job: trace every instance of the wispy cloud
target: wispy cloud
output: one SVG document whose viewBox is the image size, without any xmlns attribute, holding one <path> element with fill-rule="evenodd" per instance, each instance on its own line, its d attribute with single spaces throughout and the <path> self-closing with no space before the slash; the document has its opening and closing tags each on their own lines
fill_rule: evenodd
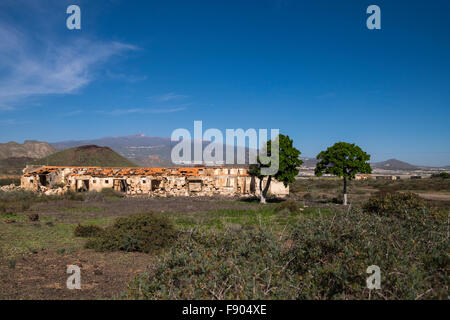
<svg viewBox="0 0 450 320">
<path fill-rule="evenodd" d="M 0 104 L 0 111 L 10 111 L 15 109 L 15 108 L 9 105 L 4 104 Z"/>
<path fill-rule="evenodd" d="M 130 51 L 134 51 L 139 48 L 129 44 L 118 42 L 103 42 L 80 38 L 74 41 L 56 44 L 47 39 L 36 42 L 13 26 L 0 23 L 0 71 L 0 110 L 4 110 L 4 106 L 16 102 L 22 98 L 37 95 L 60 94 L 67 94 L 74 93 L 94 80 L 96 68 L 112 57 Z"/>
<path fill-rule="evenodd" d="M 100 111 L 101 113 L 112 116 L 120 116 L 132 114 L 157 114 L 170 113 L 179 112 L 187 109 L 187 105 L 182 105 L 184 106 L 179 106 L 168 108 L 138 108 L 120 109 L 116 109 L 109 111 Z"/>
<path fill-rule="evenodd" d="M 1 125 L 10 126 L 15 126 L 20 125 L 27 124 L 30 122 L 18 121 L 15 119 L 0 119 L 0 123 Z"/>
<path fill-rule="evenodd" d="M 121 73 L 114 73 L 108 70 L 107 69 L 106 74 L 110 79 L 123 81 L 127 82 L 132 83 L 140 82 L 146 80 L 148 77 L 145 75 L 132 75 Z"/>
<path fill-rule="evenodd" d="M 63 117 L 69 117 L 81 114 L 84 111 L 80 110 L 72 110 L 74 111 L 70 111 L 65 113 L 62 113 L 58 116 Z"/>
<path fill-rule="evenodd" d="M 171 101 L 184 99 L 189 97 L 190 96 L 179 94 L 172 92 L 164 94 L 158 96 L 152 97 L 151 98 L 158 102 L 167 102 Z"/>
</svg>

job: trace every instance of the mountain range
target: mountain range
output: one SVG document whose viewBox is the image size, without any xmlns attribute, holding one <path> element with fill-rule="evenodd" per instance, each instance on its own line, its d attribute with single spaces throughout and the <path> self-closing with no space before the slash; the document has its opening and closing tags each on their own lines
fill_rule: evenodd
<svg viewBox="0 0 450 320">
<path fill-rule="evenodd" d="M 56 149 L 46 142 L 43 142 L 31 140 L 30 141 L 26 141 L 22 144 L 17 143 L 12 141 L 7 143 L 0 143 L 0 159 L 15 158 L 21 157 L 34 158 L 41 158 L 46 156 L 56 151 Z"/>
<path fill-rule="evenodd" d="M 7 168 L 21 169 L 28 163 L 35 162 L 35 159 L 43 158 L 53 153 L 71 148 L 83 146 L 94 146 L 107 147 L 140 166 L 154 167 L 163 166 L 174 166 L 171 160 L 171 154 L 172 148 L 179 142 L 172 142 L 170 138 L 164 137 L 153 137 L 141 134 L 126 136 L 110 137 L 88 140 L 74 140 L 51 143 L 36 141 L 26 141 L 22 144 L 11 142 L 0 144 L 0 170 Z M 426 168 L 428 167 L 414 165 L 395 159 L 390 159 L 386 161 L 371 163 L 372 168 L 376 169 L 395 170 L 404 170 L 408 171 Z M 302 157 L 304 168 L 311 168 L 315 167 L 317 160 L 313 158 Z M 237 151 L 244 151 L 247 160 L 249 152 L 249 148 L 235 147 L 235 160 Z M 210 141 L 203 141 L 203 148 L 210 144 Z M 449 170 L 450 166 L 440 168 Z M 226 145 L 223 145 L 224 155 Z"/>
<path fill-rule="evenodd" d="M 0 174 L 20 174 L 22 169 L 28 164 L 37 159 L 47 156 L 56 152 L 56 149 L 46 142 L 34 141 L 26 141 L 22 144 L 16 143 L 17 142 L 0 143 Z"/>
<path fill-rule="evenodd" d="M 94 145 L 83 145 L 85 146 L 74 147 L 62 150 L 54 153 L 46 157 L 33 161 L 32 164 L 37 165 L 66 166 L 96 166 L 100 167 L 104 166 L 113 167 L 136 167 L 137 165 L 126 158 L 113 151 L 108 147 L 101 147 Z"/>
<path fill-rule="evenodd" d="M 141 134 L 118 137 L 106 137 L 92 140 L 66 141 L 51 143 L 52 147 L 58 150 L 79 146 L 88 145 L 95 145 L 108 147 L 115 151 L 121 155 L 142 166 L 150 167 L 167 166 L 176 166 L 171 160 L 171 156 L 172 148 L 179 143 L 177 142 L 172 142 L 170 138 L 160 137 L 153 137 Z M 235 160 L 236 159 L 238 151 L 243 151 L 245 155 L 246 159 L 248 159 L 249 149 L 242 147 L 234 147 Z M 210 141 L 202 141 L 203 149 L 211 143 Z M 225 151 L 226 145 L 222 145 L 223 151 L 225 156 Z"/>
</svg>

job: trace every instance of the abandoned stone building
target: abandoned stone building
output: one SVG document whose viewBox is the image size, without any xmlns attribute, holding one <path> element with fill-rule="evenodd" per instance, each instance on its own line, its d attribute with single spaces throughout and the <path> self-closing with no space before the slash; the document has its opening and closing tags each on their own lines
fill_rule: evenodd
<svg viewBox="0 0 450 320">
<path fill-rule="evenodd" d="M 139 168 L 81 167 L 28 166 L 24 169 L 20 185 L 24 189 L 47 194 L 59 194 L 71 190 L 76 192 L 93 191 L 100 191 L 105 188 L 110 188 L 130 195 L 167 196 L 210 196 L 217 195 L 234 196 L 238 195 L 245 196 L 259 195 L 259 179 L 249 175 L 247 167 L 211 167 Z M 289 188 L 282 183 L 273 179 L 269 187 L 269 194 L 282 197 L 289 193 Z"/>
</svg>

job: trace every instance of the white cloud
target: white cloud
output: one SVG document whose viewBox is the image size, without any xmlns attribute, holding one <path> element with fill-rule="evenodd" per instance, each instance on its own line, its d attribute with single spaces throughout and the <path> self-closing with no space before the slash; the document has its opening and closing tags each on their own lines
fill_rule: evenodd
<svg viewBox="0 0 450 320">
<path fill-rule="evenodd" d="M 27 124 L 30 122 L 18 121 L 15 119 L 0 119 L 0 124 L 7 126 L 13 126 Z"/>
<path fill-rule="evenodd" d="M 133 50 L 138 50 L 135 46 L 119 42 L 103 42 L 86 39 L 79 39 L 75 41 L 56 44 L 49 39 L 44 40 L 37 43 L 15 28 L 8 25 L 0 24 L 0 72 L 0 111 L 5 102 L 15 102 L 25 97 L 37 95 L 58 94 L 68 94 L 73 93 L 94 80 L 96 68 L 112 57 Z"/>
<path fill-rule="evenodd" d="M 108 70 L 107 69 L 106 74 L 110 79 L 128 82 L 130 83 L 134 83 L 143 81 L 147 80 L 148 77 L 145 75 L 138 75 L 119 73 L 114 73 Z"/>
<path fill-rule="evenodd" d="M 155 114 L 172 113 L 182 111 L 187 109 L 187 105 L 183 105 L 181 106 L 177 106 L 169 108 L 151 108 L 153 109 L 145 108 L 139 108 L 121 109 L 117 109 L 110 111 L 101 111 L 101 113 L 113 116 L 119 116 L 131 114 Z"/>
<path fill-rule="evenodd" d="M 0 104 L 0 111 L 10 111 L 15 109 L 15 108 L 9 105 L 4 104 Z"/>
<path fill-rule="evenodd" d="M 176 100 L 184 99 L 188 97 L 187 95 L 177 94 L 171 92 L 153 98 L 159 102 L 166 102 Z"/>
</svg>

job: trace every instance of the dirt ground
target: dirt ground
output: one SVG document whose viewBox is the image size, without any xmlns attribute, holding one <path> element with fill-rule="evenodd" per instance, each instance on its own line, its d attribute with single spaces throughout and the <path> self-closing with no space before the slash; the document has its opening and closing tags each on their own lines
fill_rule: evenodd
<svg viewBox="0 0 450 320">
<path fill-rule="evenodd" d="M 450 194 L 438 193 L 418 193 L 419 196 L 423 198 L 428 200 L 445 201 L 450 201 Z"/>
<path fill-rule="evenodd" d="M 99 253 L 88 250 L 84 250 L 76 253 L 64 255 L 43 251 L 16 259 L 15 267 L 11 268 L 8 261 L 0 261 L 0 299 L 43 299 L 47 300 L 62 299 L 110 299 L 120 294 L 125 288 L 130 279 L 138 273 L 146 271 L 148 266 L 155 260 L 149 254 L 116 252 L 110 253 Z M 81 289 L 68 289 L 66 283 L 70 274 L 66 273 L 68 265 L 77 265 L 81 271 Z"/>
<path fill-rule="evenodd" d="M 220 209 L 243 209 L 254 208 L 257 202 L 251 202 L 237 198 L 233 199 L 227 198 L 210 198 L 206 197 L 196 198 L 183 197 L 161 198 L 137 198 L 128 198 L 112 201 L 78 201 L 60 200 L 48 203 L 39 203 L 31 208 L 30 213 L 35 212 L 44 217 L 54 218 L 68 222 L 79 223 L 80 219 L 106 217 L 115 217 L 146 212 L 165 212 L 188 213 L 203 212 Z M 97 208 L 97 210 L 90 210 L 93 208 Z"/>
<path fill-rule="evenodd" d="M 80 201 L 59 200 L 35 204 L 27 211 L 5 219 L 0 219 L 0 244 L 9 249 L 8 254 L 0 250 L 0 299 L 110 299 L 116 297 L 125 290 L 128 282 L 137 274 L 145 271 L 158 260 L 150 254 L 123 252 L 108 252 L 102 253 L 83 248 L 84 239 L 73 237 L 73 230 L 77 223 L 96 223 L 103 226 L 108 225 L 117 217 L 145 212 L 170 213 L 168 212 L 186 213 L 186 216 L 197 215 L 220 209 L 247 209 L 259 206 L 257 202 L 226 198 L 129 198 L 104 200 Z M 78 265 L 81 270 L 81 290 L 69 290 L 65 284 L 70 275 L 66 273 L 68 265 Z M 34 222 L 28 221 L 28 214 L 38 213 L 40 221 Z"/>
</svg>

